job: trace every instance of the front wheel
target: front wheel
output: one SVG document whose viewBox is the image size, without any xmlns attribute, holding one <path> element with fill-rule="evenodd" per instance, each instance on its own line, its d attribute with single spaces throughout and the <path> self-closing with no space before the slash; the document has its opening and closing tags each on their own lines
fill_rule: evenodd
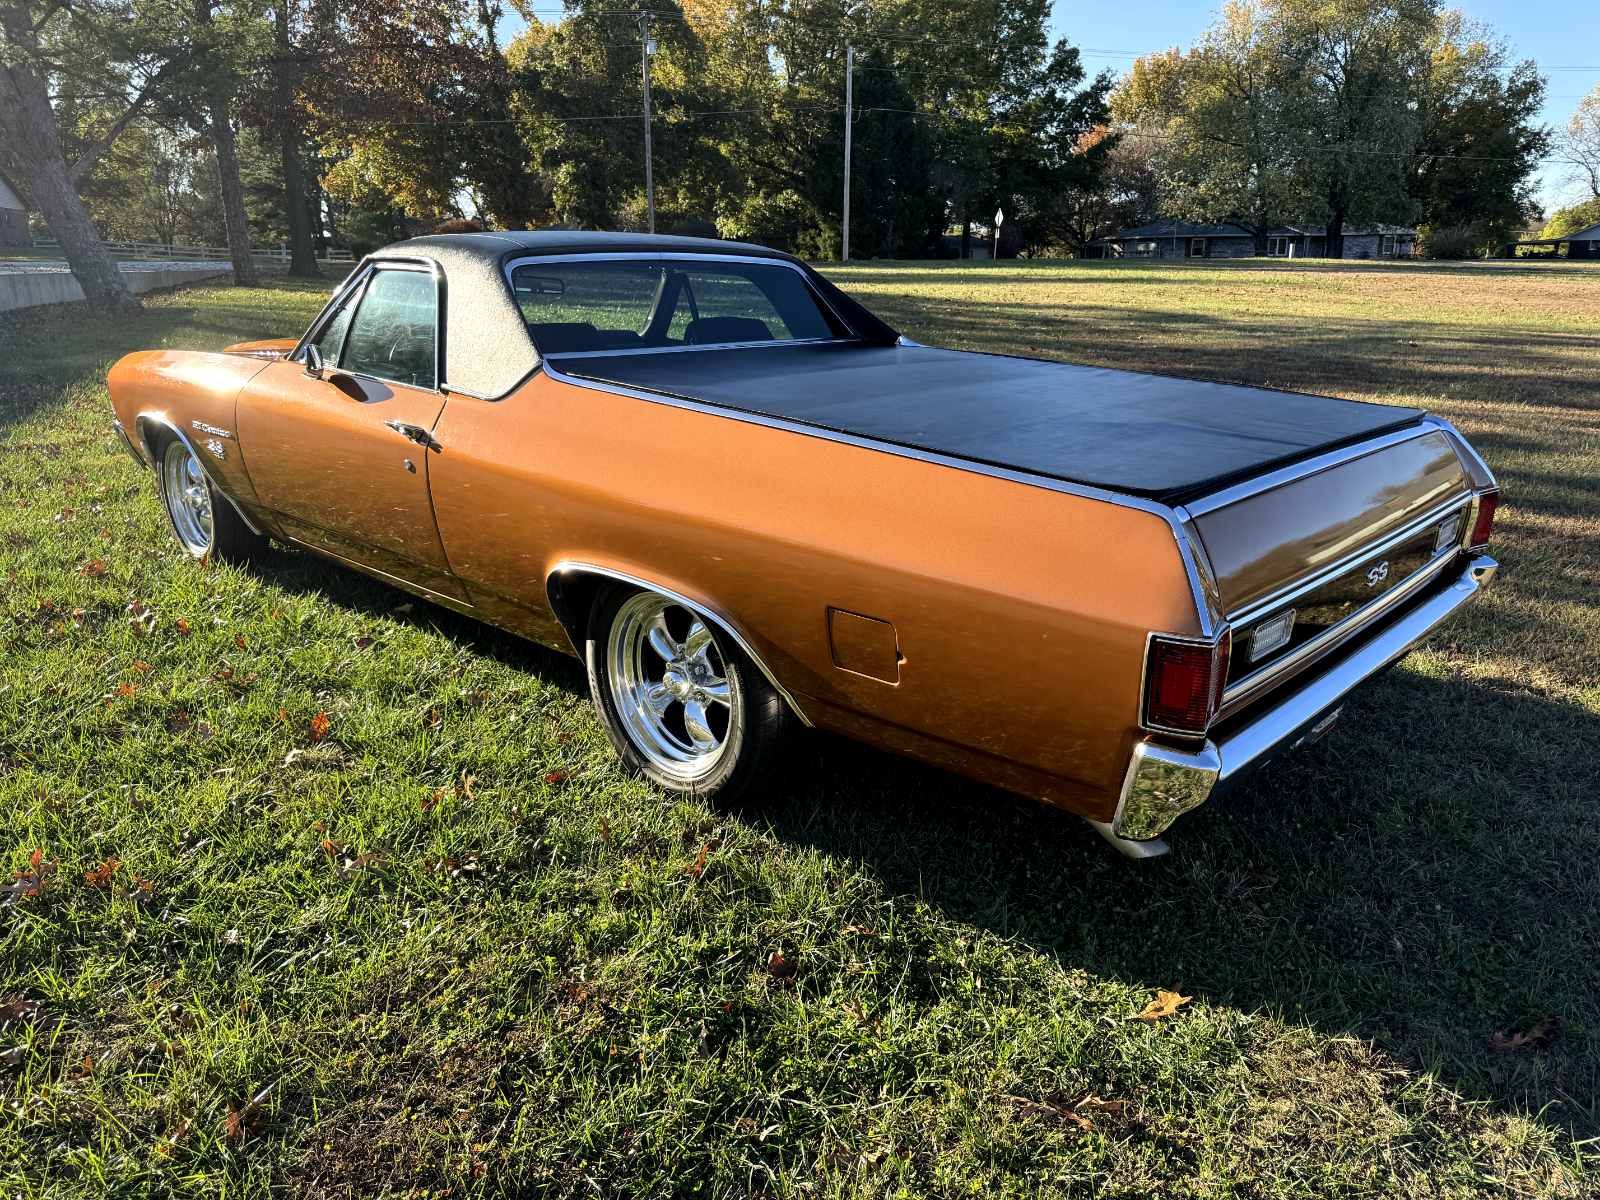
<svg viewBox="0 0 1600 1200">
<path fill-rule="evenodd" d="M 728 800 L 745 791 L 756 781 L 789 728 L 790 715 L 783 698 L 733 639 L 695 611 L 668 596 L 618 585 L 605 589 L 591 610 L 586 647 L 588 676 L 595 707 L 616 753 L 629 770 L 670 791 Z"/>
<path fill-rule="evenodd" d="M 194 452 L 180 438 L 172 437 L 163 446 L 158 457 L 158 488 L 174 535 L 185 552 L 195 558 L 216 557 L 229 562 L 245 562 L 267 547 L 268 539 L 249 528 L 229 501 L 214 488 Z"/>
</svg>

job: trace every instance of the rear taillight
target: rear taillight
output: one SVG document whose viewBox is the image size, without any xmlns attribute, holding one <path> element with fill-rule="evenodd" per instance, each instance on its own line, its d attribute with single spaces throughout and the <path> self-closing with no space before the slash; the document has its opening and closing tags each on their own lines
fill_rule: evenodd
<svg viewBox="0 0 1600 1200">
<path fill-rule="evenodd" d="M 1146 687 L 1144 723 L 1150 729 L 1195 735 L 1204 735 L 1221 704 L 1231 646 L 1231 634 L 1225 630 L 1215 644 L 1187 642 L 1156 636 L 1151 638 Z"/>
<path fill-rule="evenodd" d="M 1489 542 L 1498 501 L 1498 489 L 1481 493 L 1477 500 L 1475 521 L 1468 548 L 1474 552 L 1486 548 Z"/>
</svg>

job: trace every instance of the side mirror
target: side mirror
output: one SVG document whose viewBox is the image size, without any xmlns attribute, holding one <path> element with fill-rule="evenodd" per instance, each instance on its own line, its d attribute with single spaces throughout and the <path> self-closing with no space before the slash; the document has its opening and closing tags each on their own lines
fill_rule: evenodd
<svg viewBox="0 0 1600 1200">
<path fill-rule="evenodd" d="M 305 368 L 303 375 L 321 379 L 324 368 L 324 362 L 320 350 L 316 344 L 307 344 L 304 355 Z"/>
</svg>

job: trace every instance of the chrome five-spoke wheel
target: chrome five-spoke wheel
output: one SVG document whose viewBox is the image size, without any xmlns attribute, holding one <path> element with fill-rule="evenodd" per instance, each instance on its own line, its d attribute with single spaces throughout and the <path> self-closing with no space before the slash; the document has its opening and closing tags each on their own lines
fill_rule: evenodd
<svg viewBox="0 0 1600 1200">
<path fill-rule="evenodd" d="M 729 629 L 680 598 L 618 582 L 600 587 L 590 606 L 585 653 L 593 702 L 608 737 L 626 769 L 670 791 L 726 800 L 738 795 L 759 779 L 786 734 L 792 716 L 784 698 Z"/>
<path fill-rule="evenodd" d="M 610 629 L 604 662 L 618 715 L 639 753 L 661 772 L 686 782 L 701 779 L 714 770 L 726 750 L 730 725 L 737 719 L 740 696 L 731 683 L 711 629 L 700 617 L 660 594 L 646 592 L 634 595 L 619 608 Z"/>
<path fill-rule="evenodd" d="M 205 554 L 211 549 L 213 541 L 213 513 L 209 486 L 203 467 L 193 452 L 182 441 L 174 440 L 167 447 L 162 466 L 164 499 L 174 532 L 186 551 L 197 557 Z"/>
</svg>

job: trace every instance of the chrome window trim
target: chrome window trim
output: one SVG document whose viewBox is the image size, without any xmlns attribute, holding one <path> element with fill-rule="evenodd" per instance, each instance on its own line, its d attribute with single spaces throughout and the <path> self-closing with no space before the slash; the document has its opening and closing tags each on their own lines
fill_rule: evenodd
<svg viewBox="0 0 1600 1200">
<path fill-rule="evenodd" d="M 668 597 L 689 610 L 713 622 L 733 639 L 773 686 L 804 726 L 812 725 L 793 697 L 733 624 L 732 619 L 700 602 L 694 601 L 660 584 L 611 569 L 575 560 L 563 559 L 550 568 L 546 576 L 546 593 L 550 592 L 552 581 L 559 575 L 569 572 L 597 575 L 634 585 Z M 576 647 L 582 656 L 581 646 Z"/>
<path fill-rule="evenodd" d="M 1342 557 L 1334 563 L 1300 579 L 1271 595 L 1258 600 L 1230 615 L 1230 620 L 1237 625 L 1251 625 L 1259 618 L 1270 614 L 1271 609 L 1292 603 L 1366 558 L 1382 553 L 1419 533 L 1430 524 L 1438 525 L 1452 512 L 1466 507 L 1474 498 L 1471 493 L 1460 493 L 1437 505 L 1376 541 L 1369 543 Z"/>
<path fill-rule="evenodd" d="M 302 361 L 305 347 L 325 326 L 339 306 L 357 289 L 363 287 L 371 273 L 370 264 L 372 260 L 370 256 L 360 262 L 333 293 L 292 350 L 285 358 L 290 361 Z"/>
<path fill-rule="evenodd" d="M 644 347 L 596 351 L 558 351 L 542 355 L 542 359 L 611 357 L 726 349 L 755 350 L 802 345 L 818 345 L 860 342 L 855 338 L 819 338 L 815 339 L 774 339 L 766 341 L 683 345 L 656 347 Z"/>
<path fill-rule="evenodd" d="M 1295 481 L 1315 475 L 1402 443 L 1436 431 L 1419 420 L 1418 426 L 1409 426 L 1280 468 L 1265 475 L 1256 477 L 1187 503 L 1186 507 L 1191 516 L 1198 518 L 1233 504 Z"/>
<path fill-rule="evenodd" d="M 153 454 L 146 431 L 149 426 L 159 426 L 168 431 L 184 444 L 204 472 L 211 487 L 228 501 L 250 532 L 260 535 L 266 533 L 250 517 L 236 500 L 219 485 L 192 442 L 177 425 L 160 410 L 140 412 L 135 419 L 135 427 L 140 449 L 152 468 L 156 470 L 159 484 L 160 472 Z"/>
<path fill-rule="evenodd" d="M 799 275 L 816 302 L 848 330 L 852 326 L 813 285 L 803 265 L 783 259 L 775 259 L 745 254 L 702 254 L 691 252 L 606 252 L 524 256 L 505 260 L 503 273 L 515 303 L 515 293 L 510 274 L 516 267 L 546 263 L 609 261 L 635 261 L 648 262 L 683 261 L 717 263 L 737 262 L 787 268 Z M 764 347 L 770 343 L 730 343 L 713 346 L 681 346 L 647 347 L 636 350 L 581 352 L 555 352 L 552 356 L 539 352 L 541 360 L 573 354 L 588 356 L 646 352 L 657 353 L 751 345 Z M 858 336 L 823 339 L 794 339 L 776 342 L 780 345 L 809 343 L 856 342 L 863 340 Z"/>
</svg>

